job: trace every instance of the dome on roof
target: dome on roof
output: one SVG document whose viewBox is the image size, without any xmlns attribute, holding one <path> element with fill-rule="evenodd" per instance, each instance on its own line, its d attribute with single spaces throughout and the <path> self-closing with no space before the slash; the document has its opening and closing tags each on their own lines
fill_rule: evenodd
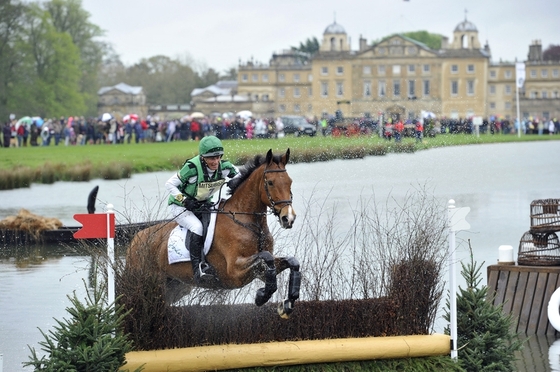
<svg viewBox="0 0 560 372">
<path fill-rule="evenodd" d="M 324 34 L 346 34 L 345 29 L 340 25 L 336 23 L 336 20 L 334 23 L 330 25 L 325 29 Z"/>
<path fill-rule="evenodd" d="M 458 31 L 462 32 L 467 31 L 476 31 L 477 33 L 477 29 L 475 25 L 471 22 L 465 19 L 465 20 L 457 25 L 455 29 L 456 33 Z"/>
</svg>

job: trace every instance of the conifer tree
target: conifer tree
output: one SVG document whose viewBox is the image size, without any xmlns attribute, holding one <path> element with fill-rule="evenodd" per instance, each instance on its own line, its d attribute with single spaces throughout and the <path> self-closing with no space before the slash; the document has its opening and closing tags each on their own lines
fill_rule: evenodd
<svg viewBox="0 0 560 372">
<path fill-rule="evenodd" d="M 515 357 L 514 352 L 521 349 L 523 341 L 519 337 L 520 335 L 512 331 L 514 321 L 513 316 L 504 314 L 501 306 L 496 306 L 487 300 L 488 286 L 480 286 L 481 278 L 481 269 L 484 263 L 477 265 L 473 257 L 471 249 L 470 261 L 467 265 L 461 262 L 462 269 L 461 274 L 466 282 L 466 289 L 459 287 L 459 293 L 457 297 L 457 330 L 458 338 L 457 343 L 459 364 L 467 371 L 479 372 L 486 371 L 510 371 L 514 370 Z M 450 304 L 448 298 L 444 319 L 450 322 Z M 445 333 L 450 335 L 450 329 L 446 328 Z"/>
</svg>

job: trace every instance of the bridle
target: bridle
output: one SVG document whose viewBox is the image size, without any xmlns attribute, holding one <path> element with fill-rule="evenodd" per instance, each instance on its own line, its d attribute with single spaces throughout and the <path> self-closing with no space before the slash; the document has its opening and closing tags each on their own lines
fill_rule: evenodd
<svg viewBox="0 0 560 372">
<path fill-rule="evenodd" d="M 264 182 L 264 188 L 272 210 L 274 215 L 278 217 L 284 207 L 292 205 L 293 196 L 290 190 L 290 200 L 276 200 L 278 201 L 273 200 L 268 188 L 268 181 L 266 175 L 267 173 L 278 172 L 286 172 L 286 169 L 265 169 L 263 173 L 265 174 L 263 178 Z M 278 210 L 274 207 L 279 204 L 286 204 Z"/>
</svg>

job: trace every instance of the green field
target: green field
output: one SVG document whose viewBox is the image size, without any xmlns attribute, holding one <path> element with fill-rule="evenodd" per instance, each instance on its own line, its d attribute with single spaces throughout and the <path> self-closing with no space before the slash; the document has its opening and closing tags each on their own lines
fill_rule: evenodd
<svg viewBox="0 0 560 372">
<path fill-rule="evenodd" d="M 51 183 L 59 180 L 74 181 L 84 181 L 97 178 L 116 179 L 130 176 L 135 173 L 178 169 L 184 160 L 197 154 L 199 141 L 177 141 L 179 142 L 105 145 L 63 146 L 2 148 L 0 160 L 0 189 L 9 189 L 21 187 L 28 187 L 30 183 Z M 270 148 L 276 153 L 284 153 L 288 147 L 291 151 L 291 162 L 302 162 L 323 161 L 338 158 L 359 158 L 371 155 L 382 155 L 392 152 L 413 152 L 436 147 L 505 142 L 560 140 L 560 135 L 523 135 L 519 138 L 515 135 L 495 135 L 485 134 L 480 136 L 457 134 L 443 134 L 432 138 L 424 138 L 421 143 L 416 143 L 413 138 L 404 138 L 400 144 L 374 136 L 338 137 L 295 137 L 289 136 L 279 139 L 224 140 L 225 158 L 238 165 L 257 154 L 265 154 Z"/>
</svg>

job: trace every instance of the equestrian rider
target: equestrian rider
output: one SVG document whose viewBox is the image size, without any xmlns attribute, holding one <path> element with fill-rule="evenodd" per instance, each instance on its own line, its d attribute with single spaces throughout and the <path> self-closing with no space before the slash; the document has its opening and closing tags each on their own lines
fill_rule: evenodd
<svg viewBox="0 0 560 372">
<path fill-rule="evenodd" d="M 206 136 L 200 142 L 198 155 L 186 161 L 178 173 L 172 176 L 166 183 L 166 188 L 170 193 L 168 204 L 175 221 L 187 230 L 188 234 L 185 243 L 189 250 L 193 269 L 193 279 L 198 284 L 212 284 L 217 280 L 213 268 L 206 263 L 203 256 L 204 243 L 203 234 L 203 226 L 200 220 L 201 214 L 195 215 L 202 209 L 207 208 L 213 195 L 219 192 L 222 185 L 226 182 L 226 178 L 232 178 L 239 174 L 236 168 L 228 161 L 222 159 L 224 151 L 221 141 L 216 136 Z"/>
</svg>

